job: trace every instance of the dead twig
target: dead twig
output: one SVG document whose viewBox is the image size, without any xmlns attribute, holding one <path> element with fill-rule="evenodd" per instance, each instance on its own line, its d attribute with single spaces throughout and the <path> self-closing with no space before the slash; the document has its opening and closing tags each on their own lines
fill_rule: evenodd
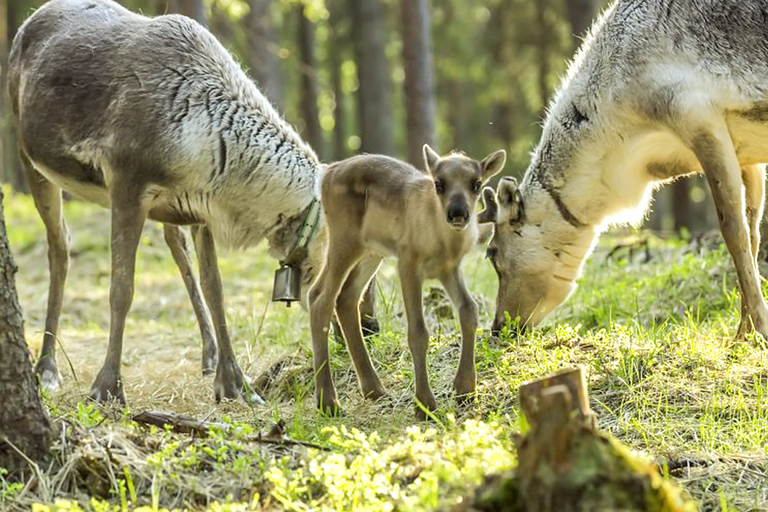
<svg viewBox="0 0 768 512">
<path fill-rule="evenodd" d="M 207 421 L 160 411 L 145 411 L 133 416 L 133 421 L 141 424 L 157 426 L 159 428 L 170 428 L 172 432 L 189 434 L 195 437 L 208 437 L 214 428 L 223 432 L 232 432 L 232 426 L 225 423 Z M 330 452 L 330 448 L 315 443 L 291 439 L 283 434 L 282 421 L 271 428 L 267 434 L 260 433 L 254 436 L 243 436 L 242 440 L 259 444 L 283 446 L 300 446 Z"/>
</svg>

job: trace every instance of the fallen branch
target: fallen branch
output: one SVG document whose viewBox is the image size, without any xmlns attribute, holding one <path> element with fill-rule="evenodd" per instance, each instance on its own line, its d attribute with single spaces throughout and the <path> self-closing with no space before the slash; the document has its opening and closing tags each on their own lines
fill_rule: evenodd
<svg viewBox="0 0 768 512">
<path fill-rule="evenodd" d="M 233 432 L 232 425 L 224 423 L 197 419 L 176 414 L 159 411 L 144 411 L 133 416 L 132 420 L 140 424 L 156 426 L 163 429 L 167 428 L 176 433 L 190 434 L 194 437 L 207 437 L 211 434 L 211 430 L 219 430 L 223 432 Z M 284 421 L 279 421 L 265 434 L 260 433 L 254 436 L 242 436 L 241 440 L 260 444 L 282 446 L 300 446 L 330 452 L 330 448 L 309 442 L 292 439 L 284 435 Z"/>
</svg>

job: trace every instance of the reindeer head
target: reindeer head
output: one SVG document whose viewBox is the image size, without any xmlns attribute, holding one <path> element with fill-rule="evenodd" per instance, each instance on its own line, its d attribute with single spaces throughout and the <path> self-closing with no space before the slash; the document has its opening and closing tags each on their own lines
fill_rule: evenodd
<svg viewBox="0 0 768 512">
<path fill-rule="evenodd" d="M 526 205 L 515 178 L 505 177 L 499 182 L 496 193 L 489 187 L 483 190 L 484 211 L 478 217 L 479 222 L 494 222 L 494 234 L 487 250 L 487 256 L 491 261 L 499 279 L 496 314 L 492 328 L 492 332 L 498 332 L 504 324 L 507 313 L 513 320 L 519 317 L 521 329 L 538 324 L 550 312 L 568 297 L 576 287 L 574 282 L 575 274 L 568 271 L 567 255 L 558 247 L 560 234 L 544 217 L 552 212 L 537 204 Z M 549 226 L 546 230 L 541 226 Z"/>
<path fill-rule="evenodd" d="M 434 179 L 437 194 L 446 216 L 446 220 L 454 229 L 463 230 L 469 225 L 480 192 L 484 183 L 503 168 L 506 158 L 506 151 L 498 150 L 479 162 L 464 155 L 453 153 L 443 157 L 439 156 L 429 145 L 425 144 L 423 150 L 426 167 Z"/>
</svg>

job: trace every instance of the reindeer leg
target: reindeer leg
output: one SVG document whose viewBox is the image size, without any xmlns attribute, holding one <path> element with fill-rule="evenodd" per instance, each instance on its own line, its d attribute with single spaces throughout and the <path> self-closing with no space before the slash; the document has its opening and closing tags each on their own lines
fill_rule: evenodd
<svg viewBox="0 0 768 512">
<path fill-rule="evenodd" d="M 745 204 L 742 193 L 742 178 L 737 158 L 726 126 L 721 126 L 714 132 L 700 135 L 693 140 L 692 147 L 704 170 L 711 189 L 718 214 L 721 231 L 734 262 L 740 286 L 744 313 L 741 322 L 746 323 L 744 330 L 755 330 L 768 340 L 768 309 L 760 288 L 757 269 L 750 244 L 749 229 L 745 215 Z"/>
<path fill-rule="evenodd" d="M 368 284 L 365 290 L 362 302 L 360 306 L 362 331 L 365 337 L 380 334 L 380 326 L 378 321 L 375 316 L 376 286 L 375 275 Z"/>
<path fill-rule="evenodd" d="M 349 273 L 363 254 L 363 250 L 359 243 L 334 239 L 333 233 L 329 233 L 328 257 L 317 279 L 309 292 L 309 307 L 315 378 L 315 390 L 317 407 L 326 414 L 337 415 L 341 413 L 341 409 L 331 375 L 328 345 L 328 333 L 336 300 Z"/>
<path fill-rule="evenodd" d="M 213 237 L 207 226 L 194 226 L 192 232 L 198 258 L 199 268 L 203 294 L 206 302 L 209 306 L 214 326 L 218 348 L 218 360 L 214 385 L 215 398 L 217 402 L 223 399 L 234 399 L 241 398 L 250 405 L 260 405 L 265 402 L 251 387 L 245 378 L 237 362 L 232 348 L 226 323 L 226 318 L 223 304 L 224 300 L 221 279 Z"/>
<path fill-rule="evenodd" d="M 336 301 L 336 311 L 346 339 L 349 352 L 354 364 L 362 392 L 365 397 L 374 400 L 387 394 L 371 361 L 363 339 L 363 333 L 361 323 L 361 299 L 365 292 L 369 282 L 375 274 L 381 262 L 381 257 L 366 257 L 358 263 L 347 278 Z"/>
<path fill-rule="evenodd" d="M 366 288 L 364 292 L 360 306 L 361 323 L 363 337 L 366 338 L 380 333 L 380 326 L 378 321 L 375 317 L 375 275 Z M 342 329 L 337 319 L 334 319 L 332 323 L 335 341 L 339 343 L 344 343 L 343 334 Z"/>
<path fill-rule="evenodd" d="M 759 249 L 760 247 L 760 232 L 759 225 L 761 221 L 763 213 L 765 192 L 765 169 L 764 165 L 753 165 L 742 167 L 742 180 L 744 185 L 745 197 L 745 211 L 749 229 L 751 253 L 756 267 L 757 267 Z M 748 325 L 745 321 L 748 315 L 745 306 L 742 300 L 741 317 L 737 334 L 737 338 L 742 339 L 748 330 Z M 759 281 L 759 269 L 757 273 Z"/>
<path fill-rule="evenodd" d="M 169 248 L 183 280 L 192 304 L 200 329 L 202 340 L 202 372 L 204 376 L 215 372 L 217 358 L 216 339 L 210 313 L 204 301 L 200 287 L 192 269 L 188 246 L 188 237 L 181 227 L 169 224 L 163 224 L 165 240 Z"/>
<path fill-rule="evenodd" d="M 431 411 L 436 409 L 436 401 L 430 387 L 427 369 L 427 354 L 429 338 L 429 333 L 424 320 L 422 304 L 422 277 L 418 269 L 417 263 L 401 255 L 398 265 L 399 276 L 401 283 L 405 309 L 408 325 L 408 341 L 413 360 L 416 392 L 416 398 L 425 408 Z M 426 419 L 426 413 L 418 406 L 415 413 L 419 419 Z"/>
<path fill-rule="evenodd" d="M 69 253 L 67 227 L 63 217 L 61 189 L 37 172 L 25 154 L 20 151 L 20 159 L 27 175 L 29 185 L 35 205 L 46 228 L 48 249 L 49 277 L 48 299 L 42 349 L 34 370 L 42 387 L 49 391 L 56 391 L 60 386 L 60 378 L 55 359 L 55 345 L 63 299 L 63 294 L 68 271 Z"/>
<path fill-rule="evenodd" d="M 462 339 L 462 349 L 457 373 L 454 382 L 454 388 L 460 401 L 466 400 L 476 387 L 476 373 L 474 351 L 475 336 L 478 324 L 478 306 L 466 287 L 458 265 L 454 271 L 441 277 L 441 281 L 454 306 L 458 310 L 461 327 Z"/>
<path fill-rule="evenodd" d="M 140 192 L 116 182 L 112 190 L 120 190 L 111 194 L 111 271 L 110 294 L 110 325 L 109 342 L 105 361 L 90 390 L 90 398 L 100 402 L 116 399 L 122 404 L 126 403 L 120 371 L 125 319 L 131 306 L 134 290 L 135 265 L 137 249 L 146 215 L 140 203 Z"/>
</svg>

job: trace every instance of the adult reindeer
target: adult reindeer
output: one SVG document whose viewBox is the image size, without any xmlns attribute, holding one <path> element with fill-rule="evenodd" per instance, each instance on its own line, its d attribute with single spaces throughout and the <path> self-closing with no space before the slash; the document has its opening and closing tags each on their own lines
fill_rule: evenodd
<svg viewBox="0 0 768 512">
<path fill-rule="evenodd" d="M 597 22 L 570 67 L 568 75 L 551 104 L 540 141 L 520 187 L 512 179 L 501 180 L 496 193 L 495 232 L 488 250 L 500 281 L 494 329 L 500 329 L 507 313 L 513 318 L 519 316 L 524 325 L 536 325 L 575 289 L 575 281 L 600 232 L 610 223 L 640 220 L 655 186 L 691 173 L 704 172 L 713 194 L 723 236 L 734 261 L 743 298 L 739 336 L 753 329 L 768 339 L 768 308 L 761 292 L 756 262 L 764 195 L 764 167 L 759 163 L 768 162 L 768 2 L 761 0 L 619 0 L 612 4 Z"/>
<path fill-rule="evenodd" d="M 241 397 L 250 402 L 262 402 L 247 383 L 235 359 L 228 334 L 214 240 L 236 249 L 251 246 L 267 238 L 272 256 L 284 261 L 295 246 L 304 222 L 318 222 L 319 228 L 307 242 L 308 255 L 299 262 L 305 302 L 307 286 L 321 266 L 327 240 L 314 187 L 320 164 L 314 152 L 278 114 L 222 46 L 205 28 L 185 17 L 172 15 L 148 18 L 130 12 L 111 0 L 53 0 L 34 13 L 22 26 L 14 40 L 10 54 L 9 89 L 18 126 L 19 149 L 36 204 L 47 228 L 51 281 L 46 328 L 51 350 L 56 333 L 68 263 L 68 242 L 61 207 L 61 189 L 111 209 L 110 334 L 106 360 L 91 389 L 92 398 L 125 400 L 120 370 L 124 323 L 133 295 L 136 250 L 146 218 L 166 223 L 166 236 L 177 260 L 185 254 L 177 225 L 191 224 L 200 266 L 203 293 L 213 318 L 218 355 L 214 385 L 216 399 Z"/>
</svg>

